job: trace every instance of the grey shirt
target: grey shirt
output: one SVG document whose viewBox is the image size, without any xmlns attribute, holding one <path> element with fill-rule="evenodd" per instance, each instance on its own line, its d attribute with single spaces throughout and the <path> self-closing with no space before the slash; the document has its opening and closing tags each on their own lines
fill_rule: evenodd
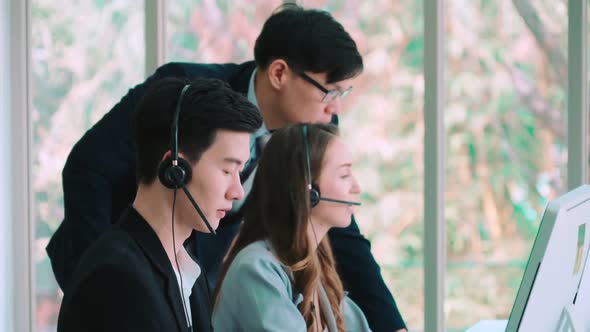
<svg viewBox="0 0 590 332">
<path fill-rule="evenodd" d="M 230 266 L 221 287 L 218 302 L 215 308 L 212 321 L 215 331 L 307 331 L 306 322 L 296 306 L 303 300 L 302 295 L 293 289 L 290 277 L 290 269 L 279 261 L 266 241 L 258 241 L 249 245 L 240 251 Z M 361 332 L 370 331 L 366 318 L 360 309 L 349 297 L 345 296 L 341 304 L 341 308 L 345 321 L 347 331 L 357 331 Z M 330 306 L 326 305 L 327 299 L 324 289 L 319 288 L 320 307 L 326 319 L 326 331 L 336 331 L 335 318 Z"/>
</svg>

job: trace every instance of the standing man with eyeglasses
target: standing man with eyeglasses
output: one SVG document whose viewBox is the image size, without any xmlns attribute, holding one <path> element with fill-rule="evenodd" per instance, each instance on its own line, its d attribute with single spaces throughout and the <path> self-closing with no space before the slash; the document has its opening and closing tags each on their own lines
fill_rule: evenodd
<svg viewBox="0 0 590 332">
<path fill-rule="evenodd" d="M 302 8 L 291 3 L 279 8 L 265 23 L 256 41 L 254 52 L 255 60 L 241 64 L 216 64 L 170 63 L 161 67 L 143 83 L 135 87 L 77 142 L 70 154 L 63 171 L 65 218 L 48 245 L 47 249 L 57 281 L 64 290 L 68 287 L 71 275 L 84 251 L 119 218 L 120 214 L 133 200 L 137 186 L 134 178 L 136 153 L 130 135 L 130 117 L 144 93 L 155 82 L 166 77 L 173 77 L 193 79 L 200 77 L 215 78 L 228 82 L 233 89 L 244 94 L 260 110 L 264 125 L 251 137 L 250 158 L 240 178 L 246 191 L 253 177 L 263 144 L 271 131 L 291 123 L 338 122 L 342 99 L 351 92 L 354 79 L 363 71 L 363 62 L 355 43 L 341 25 L 327 12 Z M 373 331 L 404 331 L 406 327 L 394 300 L 383 280 L 379 268 L 370 251 L 370 243 L 361 235 L 354 217 L 350 227 L 330 230 L 329 237 L 333 247 L 339 274 L 349 295 L 363 311 Z M 198 259 L 213 286 L 217 279 L 222 260 L 239 228 L 241 217 L 241 202 L 237 202 L 221 222 L 216 235 L 195 233 L 186 245 Z"/>
</svg>

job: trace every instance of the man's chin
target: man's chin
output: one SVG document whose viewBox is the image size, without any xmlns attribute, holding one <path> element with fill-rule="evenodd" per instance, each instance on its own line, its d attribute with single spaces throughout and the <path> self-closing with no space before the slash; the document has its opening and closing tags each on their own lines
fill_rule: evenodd
<svg viewBox="0 0 590 332">
<path fill-rule="evenodd" d="M 199 222 L 195 230 L 201 233 L 211 233 L 208 227 L 206 226 L 204 222 Z M 220 220 L 219 218 L 211 219 L 213 218 L 209 219 L 208 219 L 210 226 L 215 230 L 217 230 Z"/>
</svg>

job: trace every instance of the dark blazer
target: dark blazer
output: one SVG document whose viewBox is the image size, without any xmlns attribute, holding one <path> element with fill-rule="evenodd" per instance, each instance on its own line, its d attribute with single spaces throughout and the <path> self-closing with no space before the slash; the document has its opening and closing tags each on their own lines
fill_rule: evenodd
<svg viewBox="0 0 590 332">
<path fill-rule="evenodd" d="M 65 291 L 58 319 L 58 332 L 97 331 L 188 331 L 180 290 L 172 265 L 158 237 L 149 225 L 134 208 L 129 207 L 120 219 L 120 223 L 100 237 L 83 255 Z M 194 331 L 212 331 L 210 295 L 205 274 L 201 273 L 193 287 L 190 302 Z"/>
<path fill-rule="evenodd" d="M 62 174 L 64 195 L 65 218 L 51 239 L 47 249 L 57 281 L 63 290 L 70 282 L 72 272 L 85 250 L 103 233 L 111 228 L 111 224 L 120 216 L 124 208 L 132 202 L 136 190 L 135 175 L 135 151 L 130 133 L 130 115 L 147 89 L 154 81 L 166 77 L 176 77 L 192 79 L 199 77 L 217 78 L 228 82 L 234 90 L 247 95 L 249 80 L 255 67 L 254 61 L 241 64 L 210 64 L 170 63 L 161 67 L 143 83 L 136 86 L 77 142 L 70 153 Z M 380 269 L 370 251 L 370 244 L 360 233 L 354 218 L 350 227 L 343 229 L 332 229 L 329 234 L 341 278 L 352 299 L 358 304 L 365 314 L 373 331 L 392 331 L 406 327 L 395 303 L 381 276 Z M 226 216 L 221 222 L 217 236 L 197 233 L 193 251 L 207 275 L 212 288 L 215 284 L 222 260 L 238 230 L 241 213 Z M 333 122 L 338 123 L 335 116 Z"/>
</svg>

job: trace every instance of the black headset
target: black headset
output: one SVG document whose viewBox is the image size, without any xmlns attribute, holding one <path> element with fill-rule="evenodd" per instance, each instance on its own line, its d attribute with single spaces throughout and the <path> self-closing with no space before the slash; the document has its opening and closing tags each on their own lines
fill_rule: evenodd
<svg viewBox="0 0 590 332">
<path fill-rule="evenodd" d="M 179 123 L 179 117 L 184 96 L 190 85 L 185 85 L 182 90 L 178 102 L 176 106 L 171 128 L 171 148 L 172 156 L 162 161 L 159 167 L 158 176 L 161 183 L 166 187 L 170 189 L 182 189 L 197 212 L 211 233 L 216 234 L 215 230 L 211 226 L 204 214 L 186 187 L 192 177 L 192 169 L 190 163 L 186 160 L 179 157 L 178 141 Z"/>
<path fill-rule="evenodd" d="M 321 196 L 319 186 L 318 186 L 312 182 L 312 179 L 310 163 L 310 156 L 308 144 L 308 129 L 307 125 L 303 125 L 302 128 L 304 144 L 304 148 L 307 167 L 308 186 L 310 198 L 310 203 L 312 208 L 316 206 L 320 201 L 324 201 L 342 204 L 349 205 L 356 205 L 358 206 L 362 203 L 357 202 L 327 198 Z"/>
<path fill-rule="evenodd" d="M 171 138 L 170 140 L 172 156 L 166 159 L 160 164 L 159 171 L 159 178 L 161 183 L 166 187 L 170 189 L 179 189 L 187 184 L 192 177 L 192 169 L 189 163 L 184 159 L 179 157 L 178 146 L 178 130 L 179 116 L 181 108 L 181 104 L 184 96 L 190 85 L 185 85 L 181 92 L 173 117 L 171 128 Z"/>
</svg>

